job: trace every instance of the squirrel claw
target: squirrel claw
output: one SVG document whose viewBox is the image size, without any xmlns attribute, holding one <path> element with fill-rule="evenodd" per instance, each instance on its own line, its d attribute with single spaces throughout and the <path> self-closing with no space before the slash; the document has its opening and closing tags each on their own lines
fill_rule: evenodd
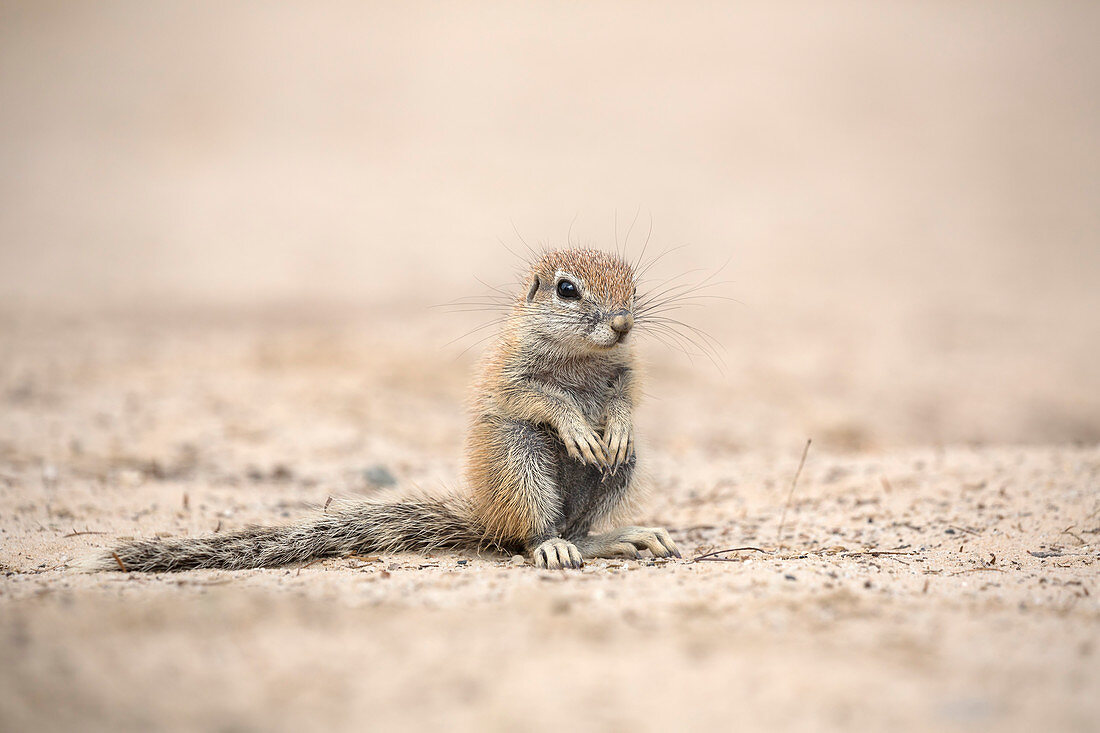
<svg viewBox="0 0 1100 733">
<path fill-rule="evenodd" d="M 601 445 L 605 449 L 613 475 L 623 465 L 629 461 L 633 454 L 633 436 L 631 426 L 627 423 L 612 423 L 607 428 L 601 441 Z"/>
<path fill-rule="evenodd" d="M 586 465 L 593 465 L 605 468 L 609 466 L 608 456 L 602 441 L 596 433 L 589 428 L 585 429 L 580 429 L 561 435 L 562 441 L 565 445 L 568 453 L 572 458 Z"/>
<path fill-rule="evenodd" d="M 632 544 L 638 549 L 648 549 L 656 557 L 662 558 L 671 557 L 682 557 L 678 547 L 664 528 L 628 527 L 621 530 L 618 535 L 618 541 Z"/>
<path fill-rule="evenodd" d="M 578 548 L 572 543 L 560 538 L 552 538 L 540 544 L 532 553 L 532 558 L 537 568 L 560 569 L 568 568 L 577 569 L 583 566 L 582 556 Z"/>
</svg>

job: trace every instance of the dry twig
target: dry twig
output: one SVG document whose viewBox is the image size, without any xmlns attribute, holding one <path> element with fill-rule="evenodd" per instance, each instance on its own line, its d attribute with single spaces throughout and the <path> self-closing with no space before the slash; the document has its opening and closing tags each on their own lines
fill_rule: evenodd
<svg viewBox="0 0 1100 733">
<path fill-rule="evenodd" d="M 104 531 L 93 531 L 89 530 L 81 531 L 77 531 L 73 526 L 73 531 L 68 534 L 64 535 L 63 538 L 67 538 L 84 535 L 98 535 L 109 534 Z"/>
<path fill-rule="evenodd" d="M 914 556 L 920 553 L 910 550 L 850 550 L 837 551 L 832 548 L 822 548 L 796 554 L 777 556 L 776 559 L 785 560 L 804 559 L 811 556 L 831 555 L 845 557 L 872 556 Z M 740 562 L 737 558 L 717 557 L 726 553 L 742 551 L 753 551 L 768 554 L 773 554 L 777 551 L 751 546 L 744 546 L 713 551 L 693 558 L 692 562 L 703 561 Z"/>
<path fill-rule="evenodd" d="M 1081 545 L 1089 544 L 1077 534 L 1070 531 L 1077 525 L 1071 525 L 1064 529 L 1060 534 L 1065 534 L 1070 536 L 1077 540 Z"/>
<path fill-rule="evenodd" d="M 712 552 L 697 556 L 693 558 L 693 562 L 714 558 L 719 555 L 726 553 L 742 551 L 753 551 L 768 554 L 772 553 L 773 551 L 751 546 L 740 547 L 718 550 Z M 728 558 L 718 558 L 723 561 L 733 561 Z"/>
<path fill-rule="evenodd" d="M 781 520 L 777 532 L 777 546 L 781 541 L 783 528 L 785 523 L 785 519 L 795 491 L 798 479 L 804 466 L 805 461 L 812 441 L 812 439 L 807 439 L 798 467 L 793 477 L 787 499 L 781 515 Z"/>
</svg>

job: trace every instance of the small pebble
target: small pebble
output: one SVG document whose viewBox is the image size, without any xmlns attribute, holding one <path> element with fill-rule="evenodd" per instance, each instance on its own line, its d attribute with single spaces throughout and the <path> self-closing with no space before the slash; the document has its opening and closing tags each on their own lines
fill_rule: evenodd
<svg viewBox="0 0 1100 733">
<path fill-rule="evenodd" d="M 516 554 L 511 559 L 511 564 L 517 566 L 521 566 L 525 564 L 525 559 L 522 555 Z"/>
<path fill-rule="evenodd" d="M 362 474 L 365 481 L 372 486 L 381 488 L 393 486 L 397 483 L 396 479 L 386 466 L 380 464 L 376 464 L 365 469 Z"/>
</svg>

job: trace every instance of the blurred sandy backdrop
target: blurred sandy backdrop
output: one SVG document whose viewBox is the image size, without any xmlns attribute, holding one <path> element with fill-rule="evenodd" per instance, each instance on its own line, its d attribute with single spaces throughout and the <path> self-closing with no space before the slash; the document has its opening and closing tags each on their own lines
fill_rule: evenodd
<svg viewBox="0 0 1100 733">
<path fill-rule="evenodd" d="M 6 2 L 0 12 L 0 305 L 10 325 L 48 313 L 124 319 L 159 312 L 215 314 L 223 325 L 242 311 L 302 314 L 324 306 L 323 322 L 400 321 L 429 358 L 476 321 L 427 308 L 510 279 L 518 238 L 562 244 L 572 224 L 574 239 L 610 247 L 639 210 L 633 247 L 653 219 L 652 249 L 690 245 L 665 259 L 664 275 L 728 262 L 728 293 L 745 303 L 690 315 L 726 345 L 727 371 L 689 369 L 756 425 L 729 438 L 747 446 L 814 433 L 854 447 L 947 441 L 1092 441 L 1100 437 L 1100 205 L 1100 8 L 1091 3 L 436 3 L 88 3 Z M 677 373 L 691 366 L 656 347 L 651 356 Z M 680 396 L 663 387 L 653 390 L 680 405 Z"/>
<path fill-rule="evenodd" d="M 1098 719 L 1100 393 L 1100 4 L 1084 2 L 526 3 L 4 2 L 0 9 L 0 727 L 15 730 L 290 730 L 414 724 L 461 730 L 945 730 L 1094 730 Z M 652 218 L 651 253 L 682 246 L 659 263 L 657 277 L 726 265 L 721 300 L 682 314 L 725 344 L 724 368 L 642 343 L 652 373 L 637 420 L 657 491 L 641 522 L 666 525 L 688 555 L 751 544 L 776 551 L 735 553 L 734 563 L 594 561 L 577 573 L 540 572 L 494 555 L 387 556 L 243 573 L 76 574 L 73 558 L 127 536 L 192 535 L 296 516 L 334 494 L 372 492 L 379 472 L 403 486 L 454 485 L 459 468 L 464 396 L 482 333 L 452 341 L 489 316 L 430 307 L 511 281 L 520 240 L 612 246 L 627 237 L 636 253 Z M 815 440 L 788 514 L 788 484 L 807 436 Z"/>
</svg>

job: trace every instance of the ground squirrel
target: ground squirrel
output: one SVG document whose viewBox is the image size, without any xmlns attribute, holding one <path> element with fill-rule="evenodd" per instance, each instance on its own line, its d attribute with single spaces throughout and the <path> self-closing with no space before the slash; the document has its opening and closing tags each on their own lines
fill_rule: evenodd
<svg viewBox="0 0 1100 733">
<path fill-rule="evenodd" d="M 524 553 L 540 568 L 579 568 L 587 557 L 637 556 L 641 549 L 660 557 L 681 556 L 666 529 L 630 526 L 599 533 L 592 532 L 630 511 L 638 494 L 633 417 L 639 381 L 630 335 L 634 326 L 645 322 L 647 309 L 637 293 L 636 269 L 621 256 L 595 250 L 573 248 L 539 253 L 531 264 L 522 288 L 504 317 L 502 331 L 484 360 L 473 390 L 469 430 L 465 445 L 465 491 L 438 496 L 411 496 L 338 502 L 298 522 L 280 526 L 257 526 L 199 537 L 138 540 L 96 557 L 96 568 L 148 572 L 209 568 L 237 569 L 267 567 L 363 552 L 424 551 L 446 548 L 489 548 L 509 553 Z"/>
</svg>

